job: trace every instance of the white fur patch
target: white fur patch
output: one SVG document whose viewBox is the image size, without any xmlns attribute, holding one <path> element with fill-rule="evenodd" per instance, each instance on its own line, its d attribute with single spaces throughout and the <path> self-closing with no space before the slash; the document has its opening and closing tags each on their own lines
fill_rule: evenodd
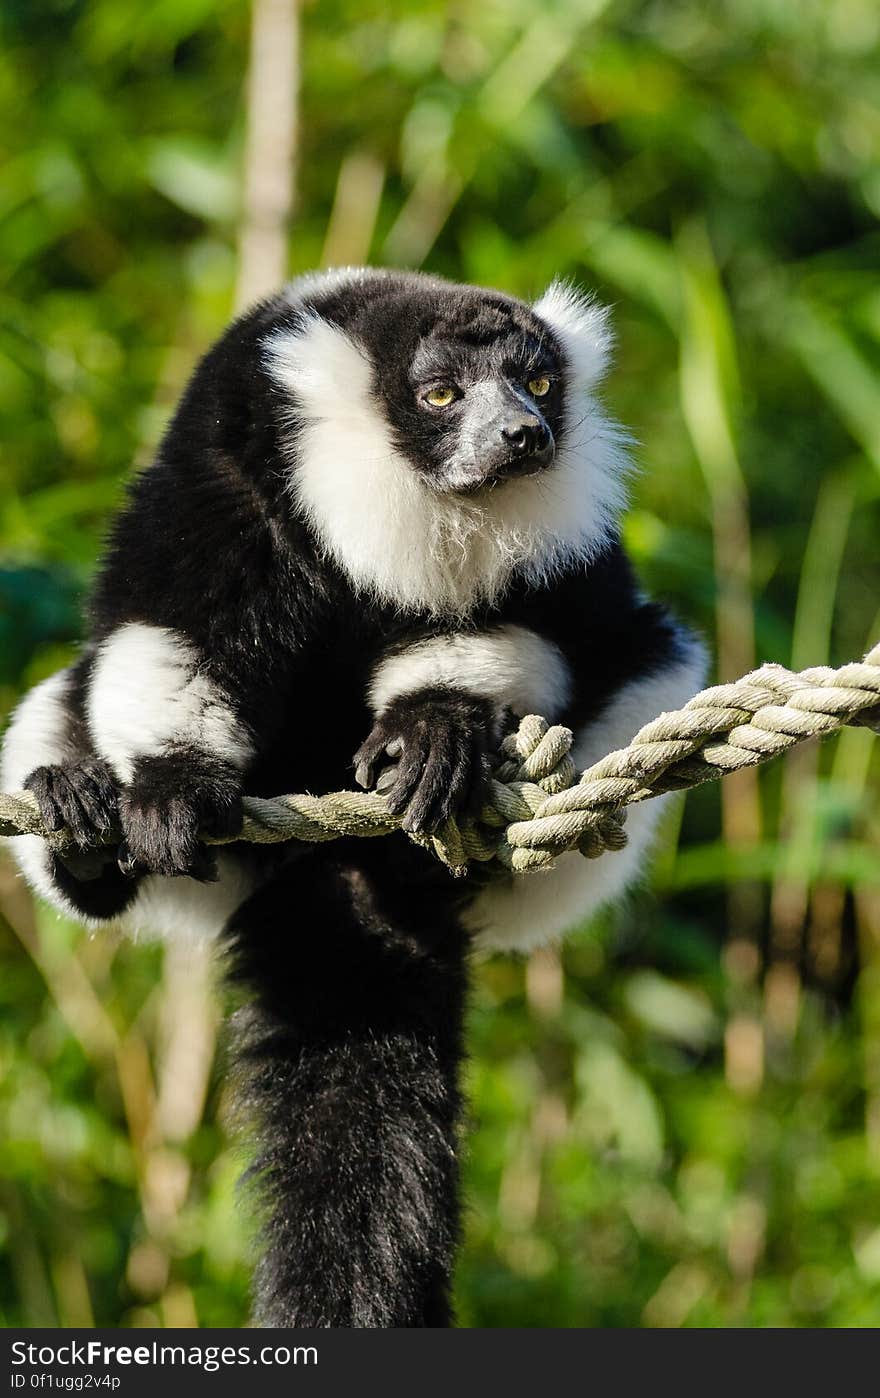
<svg viewBox="0 0 880 1398">
<path fill-rule="evenodd" d="M 198 748 L 240 768 L 247 762 L 252 750 L 248 736 L 215 683 L 201 669 L 199 655 L 185 640 L 167 628 L 131 622 L 119 628 L 100 647 L 94 664 L 87 704 L 88 723 L 97 752 L 110 762 L 121 782 L 130 781 L 136 757 L 158 755 L 171 745 L 181 744 Z"/>
<path fill-rule="evenodd" d="M 621 852 L 610 852 L 590 861 L 576 852 L 563 855 L 550 872 L 500 878 L 482 889 L 463 916 L 480 949 L 530 951 L 587 922 L 601 907 L 619 898 L 637 878 L 645 863 L 668 797 L 659 797 L 629 807 L 626 823 L 628 844 Z M 683 659 L 661 673 L 625 685 L 596 720 L 577 736 L 572 755 L 579 770 L 587 768 L 604 755 L 625 745 L 647 721 L 686 702 L 702 685 L 706 669 L 704 650 L 694 642 Z"/>
<path fill-rule="evenodd" d="M 590 394 L 583 368 L 586 356 L 571 357 L 574 380 L 567 388 L 568 424 L 551 471 L 507 483 L 482 500 L 434 492 L 396 446 L 373 389 L 370 359 L 340 328 L 311 315 L 300 330 L 279 332 L 266 342 L 266 364 L 271 375 L 290 397 L 292 490 L 323 546 L 358 588 L 406 610 L 423 608 L 437 615 L 465 616 L 477 603 L 496 600 L 515 571 L 538 583 L 569 564 L 592 557 L 602 547 L 625 502 L 623 481 L 628 471 L 627 438 Z M 607 351 L 607 333 L 596 310 L 596 372 Z"/>
<path fill-rule="evenodd" d="M 20 791 L 25 780 L 36 767 L 69 761 L 75 756 L 67 742 L 68 725 L 65 699 L 70 672 L 63 670 L 38 684 L 26 695 L 14 712 L 4 735 L 0 760 L 0 789 L 7 792 Z M 39 836 L 13 836 L 4 842 L 31 887 L 61 911 L 75 917 L 79 916 L 56 888 L 50 872 L 49 852 L 45 843 Z"/>
<path fill-rule="evenodd" d="M 162 939 L 196 943 L 213 941 L 232 914 L 253 890 L 253 879 L 234 857 L 217 851 L 217 881 L 204 883 L 185 877 L 171 879 L 153 875 L 143 879 L 134 902 L 120 917 L 119 924 L 126 933 L 136 939 Z"/>
<path fill-rule="evenodd" d="M 384 660 L 375 670 L 369 692 L 370 703 L 377 714 L 394 698 L 428 686 L 443 685 L 469 690 L 493 701 L 499 709 L 509 706 L 518 716 L 537 711 L 553 721 L 569 699 L 571 683 L 567 663 L 556 645 L 526 628 L 507 624 L 487 633 L 442 636 L 421 642 Z"/>
</svg>

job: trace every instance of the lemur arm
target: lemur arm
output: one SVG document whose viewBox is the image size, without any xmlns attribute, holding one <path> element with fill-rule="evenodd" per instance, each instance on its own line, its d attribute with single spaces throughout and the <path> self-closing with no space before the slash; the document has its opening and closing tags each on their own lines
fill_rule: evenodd
<svg viewBox="0 0 880 1398">
<path fill-rule="evenodd" d="M 185 635 L 166 627 L 131 621 L 117 628 L 100 645 L 94 661 L 86 704 L 86 718 L 96 753 L 109 764 L 120 786 L 119 816 L 124 842 L 119 859 L 130 872 L 147 871 L 167 875 L 209 875 L 211 865 L 197 841 L 200 828 L 218 834 L 234 833 L 240 825 L 243 776 L 253 752 L 253 741 L 242 715 L 242 695 L 213 675 L 209 658 Z"/>
<path fill-rule="evenodd" d="M 77 663 L 31 691 L 21 703 L 4 737 L 0 773 L 4 788 L 24 787 L 35 795 L 48 830 L 69 829 L 75 844 L 60 854 L 38 837 L 22 837 L 15 842 L 15 856 L 32 885 L 63 911 L 97 921 L 120 916 L 134 899 L 142 873 L 213 878 L 215 865 L 206 847 L 199 842 L 199 832 L 235 834 L 241 822 L 241 790 L 252 747 L 240 697 L 214 675 L 198 647 L 180 632 L 143 622 L 126 622 L 109 631 L 97 647 L 89 647 Z M 108 832 L 121 829 L 121 836 L 104 845 Z"/>
<path fill-rule="evenodd" d="M 374 728 L 356 756 L 356 778 L 361 785 L 385 791 L 391 809 L 402 816 L 405 830 L 434 830 L 453 813 L 479 805 L 487 772 L 486 755 L 498 743 L 505 713 L 538 712 L 553 720 L 568 700 L 571 686 L 570 669 L 557 645 L 530 628 L 503 623 L 480 630 L 454 630 L 399 646 L 382 656 L 373 669 L 369 690 L 369 702 L 376 717 Z"/>
<path fill-rule="evenodd" d="M 254 750 L 254 735 L 265 689 L 277 681 L 278 655 L 293 655 L 294 645 L 278 643 L 278 624 L 271 628 L 260 609 L 277 600 L 277 590 L 265 588 L 264 578 L 280 568 L 271 528 L 239 473 L 196 455 L 187 470 L 161 460 L 133 483 L 130 502 L 115 522 L 108 552 L 91 600 L 92 638 L 65 694 L 57 695 L 58 741 L 50 751 L 43 742 L 33 764 L 21 752 L 14 766 L 35 794 L 49 828 L 70 825 L 83 848 L 110 823 L 122 827 L 121 864 L 129 873 L 187 874 L 210 878 L 211 864 L 196 837 L 200 828 L 233 834 L 241 818 L 241 786 Z M 98 888 L 84 861 L 72 860 L 66 873 Z M 99 791 L 91 767 L 98 763 Z"/>
<path fill-rule="evenodd" d="M 616 543 L 587 568 L 573 569 L 540 587 L 513 587 L 500 612 L 483 624 L 399 643 L 380 657 L 372 672 L 369 697 L 377 723 L 356 757 L 358 782 L 379 785 L 408 830 L 434 829 L 448 816 L 479 800 L 487 750 L 497 745 L 505 712 L 520 716 L 531 712 L 570 726 L 575 734 L 575 758 L 582 766 L 630 739 L 640 726 L 663 709 L 681 704 L 698 688 L 704 673 L 703 647 L 661 606 L 644 596 L 621 547 Z"/>
</svg>

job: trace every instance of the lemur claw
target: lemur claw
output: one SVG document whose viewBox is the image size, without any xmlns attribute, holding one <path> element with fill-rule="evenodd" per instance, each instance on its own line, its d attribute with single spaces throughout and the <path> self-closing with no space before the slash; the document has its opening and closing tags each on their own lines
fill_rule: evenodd
<svg viewBox="0 0 880 1398">
<path fill-rule="evenodd" d="M 30 791 L 36 798 L 44 825 L 49 832 L 68 829 L 78 849 L 85 850 L 101 842 L 100 838 L 117 825 L 119 788 L 114 773 L 107 762 L 96 759 L 73 763 L 46 765 L 35 768 L 24 781 L 24 789 Z"/>
<path fill-rule="evenodd" d="M 439 688 L 397 697 L 383 712 L 354 759 L 356 782 L 385 796 L 391 813 L 401 816 L 402 829 L 414 834 L 433 833 L 451 816 L 480 807 L 487 773 L 486 754 L 494 723 L 490 705 L 482 699 L 456 690 Z"/>
<path fill-rule="evenodd" d="M 139 760 L 132 781 L 120 798 L 120 815 L 123 837 L 118 853 L 119 868 L 127 875 L 156 874 L 168 877 L 187 876 L 206 883 L 217 879 L 215 854 L 198 838 L 206 834 L 234 836 L 241 827 L 243 813 L 239 776 L 219 767 L 208 768 L 182 756 L 159 756 Z"/>
</svg>

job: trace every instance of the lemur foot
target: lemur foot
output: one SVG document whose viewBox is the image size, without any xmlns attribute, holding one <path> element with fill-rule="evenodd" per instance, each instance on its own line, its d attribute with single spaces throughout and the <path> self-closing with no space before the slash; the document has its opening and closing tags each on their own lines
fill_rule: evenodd
<svg viewBox="0 0 880 1398">
<path fill-rule="evenodd" d="M 120 822 L 124 839 L 119 850 L 119 867 L 132 877 L 143 873 L 190 877 L 206 882 L 216 879 L 216 862 L 212 851 L 199 841 L 199 833 L 232 837 L 240 831 L 243 818 L 241 783 L 237 772 L 184 757 L 159 756 L 139 759 L 131 782 L 120 796 Z"/>
<path fill-rule="evenodd" d="M 41 766 L 33 770 L 22 785 L 36 797 L 42 820 L 48 831 L 56 832 L 67 827 L 73 837 L 74 847 L 55 855 L 74 877 L 84 882 L 98 878 L 114 857 L 112 847 L 101 848 L 102 837 L 118 825 L 119 786 L 110 765 L 99 759 L 78 762 Z"/>
<path fill-rule="evenodd" d="M 376 721 L 373 729 L 354 757 L 357 784 L 384 793 L 392 813 L 402 815 L 402 828 L 413 833 L 435 832 L 450 816 L 477 811 L 482 803 L 489 774 L 487 754 L 495 729 L 492 707 L 485 699 L 448 689 L 440 688 L 401 696 L 390 703 Z"/>
</svg>

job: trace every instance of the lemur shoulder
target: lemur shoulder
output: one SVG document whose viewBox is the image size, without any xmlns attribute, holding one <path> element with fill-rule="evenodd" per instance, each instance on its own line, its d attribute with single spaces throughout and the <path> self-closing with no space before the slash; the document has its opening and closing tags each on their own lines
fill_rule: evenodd
<svg viewBox="0 0 880 1398">
<path fill-rule="evenodd" d="M 503 294 L 412 273 L 349 269 L 302 278 L 236 320 L 197 367 L 152 465 L 135 479 L 112 531 L 91 601 L 89 638 L 73 665 L 37 686 L 17 709 L 3 742 L 2 788 L 30 788 L 49 827 L 71 826 L 83 848 L 60 860 L 38 837 L 18 837 L 12 848 L 33 888 L 67 913 L 177 937 L 222 938 L 253 1003 L 243 1049 L 270 1212 L 256 1283 L 257 1317 L 274 1325 L 396 1326 L 450 1324 L 449 1282 L 458 1228 L 457 1142 L 465 956 L 469 945 L 524 950 L 561 934 L 626 889 L 643 863 L 663 802 L 654 800 L 629 811 L 627 849 L 590 861 L 568 854 L 551 874 L 517 881 L 503 873 L 456 881 L 407 836 L 268 848 L 232 842 L 212 859 L 197 832 L 239 830 L 242 796 L 379 784 L 408 831 L 426 831 L 480 800 L 489 754 L 510 715 L 536 712 L 573 728 L 579 767 L 624 744 L 647 719 L 688 699 L 705 674 L 701 645 L 640 589 L 619 540 L 628 440 L 596 398 L 610 350 L 606 315 L 593 302 L 557 282 L 532 307 Z M 115 823 L 124 833 L 121 848 L 94 853 L 91 837 Z"/>
</svg>

